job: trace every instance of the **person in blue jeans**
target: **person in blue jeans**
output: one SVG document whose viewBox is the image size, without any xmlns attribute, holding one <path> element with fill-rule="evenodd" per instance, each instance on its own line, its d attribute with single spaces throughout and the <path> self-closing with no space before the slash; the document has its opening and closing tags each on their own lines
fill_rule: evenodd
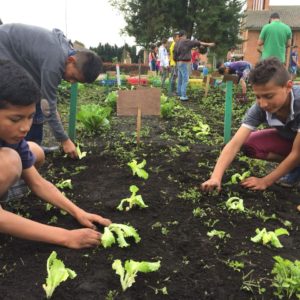
<svg viewBox="0 0 300 300">
<path fill-rule="evenodd" d="M 176 43 L 174 47 L 174 59 L 176 62 L 178 73 L 177 91 L 177 95 L 179 96 L 181 101 L 187 101 L 188 99 L 186 92 L 189 79 L 189 74 L 191 66 L 190 67 L 191 61 L 191 52 L 192 48 L 197 47 L 204 46 L 211 47 L 215 45 L 214 43 L 210 43 L 204 42 L 197 40 L 193 40 L 187 39 L 186 32 L 182 29 L 179 33 L 179 39 Z"/>
</svg>

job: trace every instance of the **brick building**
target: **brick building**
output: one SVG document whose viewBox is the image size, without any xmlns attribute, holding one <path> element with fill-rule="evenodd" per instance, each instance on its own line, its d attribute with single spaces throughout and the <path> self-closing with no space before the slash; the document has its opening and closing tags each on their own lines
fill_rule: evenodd
<svg viewBox="0 0 300 300">
<path fill-rule="evenodd" d="M 300 6 L 269 6 L 269 0 L 247 0 L 247 8 L 245 12 L 246 17 L 245 18 L 244 29 L 242 34 L 245 41 L 242 47 L 242 51 L 244 55 L 244 59 L 254 64 L 259 60 L 259 54 L 257 50 L 257 43 L 261 29 L 268 21 L 271 13 L 275 12 L 279 13 L 281 21 L 290 26 L 292 30 L 293 36 L 292 41 L 292 45 L 296 44 L 300 49 Z"/>
</svg>

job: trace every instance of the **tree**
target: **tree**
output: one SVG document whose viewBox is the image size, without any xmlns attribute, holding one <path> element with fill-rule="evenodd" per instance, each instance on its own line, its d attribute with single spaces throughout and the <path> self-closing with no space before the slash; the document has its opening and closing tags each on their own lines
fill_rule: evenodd
<svg viewBox="0 0 300 300">
<path fill-rule="evenodd" d="M 123 13 L 125 20 L 127 24 L 123 31 L 136 38 L 137 44 L 142 46 L 147 47 L 152 43 L 159 41 L 164 37 L 170 37 L 175 30 L 184 29 L 187 33 L 188 37 L 193 37 L 205 41 L 216 43 L 215 51 L 219 53 L 224 53 L 228 48 L 241 42 L 239 35 L 240 25 L 243 14 L 242 9 L 244 4 L 244 0 L 182 0 L 178 1 L 170 0 L 110 0 L 111 4 Z"/>
</svg>

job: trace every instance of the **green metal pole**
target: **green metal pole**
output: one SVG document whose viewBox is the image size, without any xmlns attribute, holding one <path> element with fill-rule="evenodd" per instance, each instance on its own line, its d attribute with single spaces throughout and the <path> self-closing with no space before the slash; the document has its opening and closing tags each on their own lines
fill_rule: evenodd
<svg viewBox="0 0 300 300">
<path fill-rule="evenodd" d="M 73 83 L 71 86 L 71 94 L 70 109 L 69 124 L 68 133 L 71 140 L 75 141 L 76 133 L 76 118 L 77 100 L 77 93 L 78 85 L 77 83 Z"/>
<path fill-rule="evenodd" d="M 233 82 L 231 81 L 226 81 L 226 94 L 225 107 L 224 126 L 224 142 L 225 144 L 228 143 L 231 137 L 231 133 L 232 105 L 232 96 Z"/>
</svg>

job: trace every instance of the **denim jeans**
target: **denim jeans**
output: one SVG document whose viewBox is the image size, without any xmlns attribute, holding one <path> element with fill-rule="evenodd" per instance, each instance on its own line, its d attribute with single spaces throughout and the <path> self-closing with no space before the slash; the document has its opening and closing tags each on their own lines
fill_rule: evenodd
<svg viewBox="0 0 300 300">
<path fill-rule="evenodd" d="M 175 66 L 171 66 L 170 76 L 169 91 L 169 96 L 173 96 L 172 95 L 176 90 L 176 86 L 177 72 L 178 74 L 177 69 L 176 64 Z"/>
<path fill-rule="evenodd" d="M 188 83 L 189 79 L 189 73 L 190 63 L 188 62 L 178 62 L 177 64 L 178 74 L 177 93 L 181 98 L 187 98 L 186 93 Z"/>
<path fill-rule="evenodd" d="M 36 104 L 36 111 L 33 119 L 33 123 L 30 129 L 25 138 L 27 141 L 31 141 L 35 142 L 40 145 L 42 143 L 43 137 L 43 127 L 44 117 L 41 108 L 40 102 Z"/>
</svg>

